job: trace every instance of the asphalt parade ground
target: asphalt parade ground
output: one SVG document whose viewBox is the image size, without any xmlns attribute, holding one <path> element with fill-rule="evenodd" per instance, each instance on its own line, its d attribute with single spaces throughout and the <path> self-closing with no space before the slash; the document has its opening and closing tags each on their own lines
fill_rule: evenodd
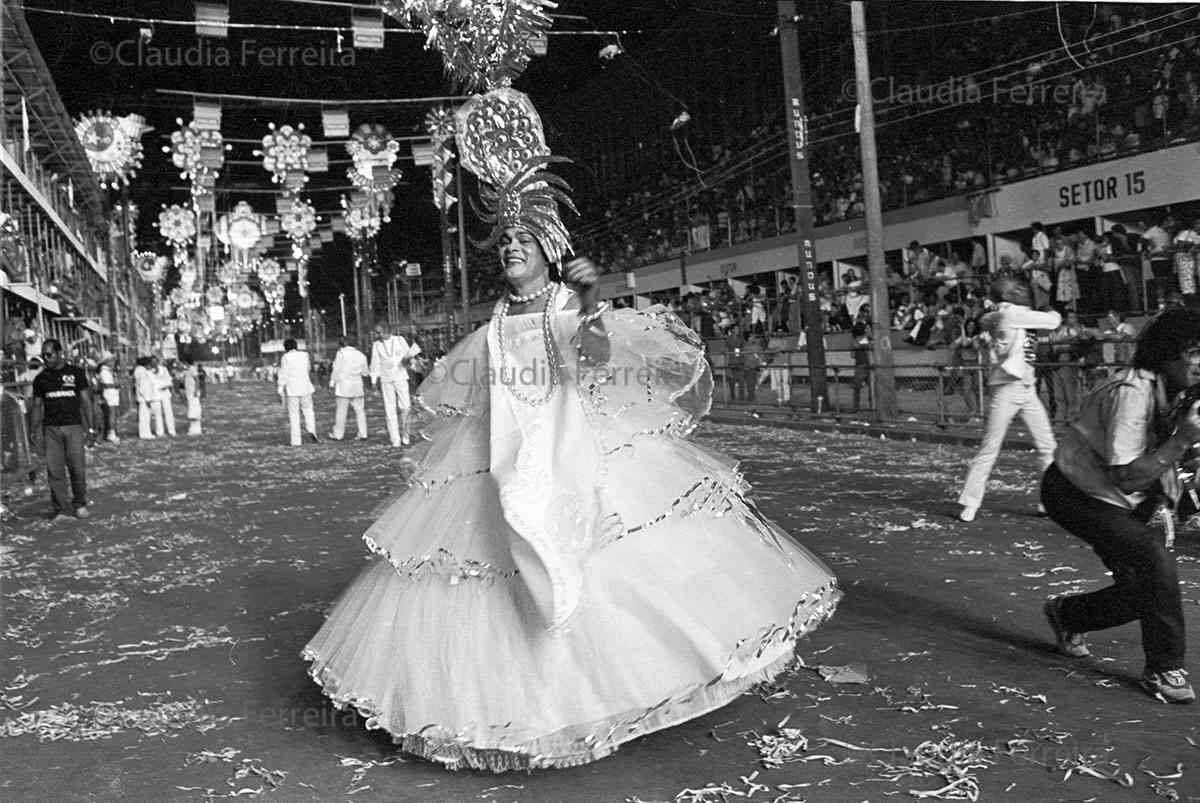
<svg viewBox="0 0 1200 803">
<path fill-rule="evenodd" d="M 102 445 L 88 454 L 93 519 L 45 521 L 46 492 L 19 502 L 3 526 L 4 642 L 0 673 L 0 799 L 8 801 L 197 801 L 238 797 L 285 801 L 456 801 L 605 803 L 971 799 L 990 801 L 1121 801 L 1200 800 L 1200 708 L 1157 703 L 1136 686 L 1142 659 L 1136 624 L 1091 636 L 1092 659 L 1072 660 L 1055 654 L 1040 608 L 1046 596 L 1106 585 L 1104 568 L 1090 550 L 1035 513 L 1037 476 L 1032 452 L 1011 450 L 1002 455 L 980 517 L 970 525 L 953 520 L 953 499 L 970 446 L 758 425 L 705 424 L 695 437 L 740 459 L 761 509 L 830 563 L 846 594 L 835 617 L 801 644 L 801 662 L 786 676 L 703 718 L 628 744 L 613 757 L 574 769 L 518 774 L 452 773 L 397 753 L 384 733 L 365 730 L 358 716 L 333 709 L 306 675 L 299 651 L 321 622 L 322 612 L 368 559 L 359 538 L 378 505 L 404 485 L 403 452 L 387 446 L 378 399 L 369 401 L 371 440 L 287 447 L 284 413 L 268 384 L 211 385 L 203 437 Z M 1177 545 L 1190 641 L 1196 645 L 1200 613 L 1200 535 L 1184 533 Z M 332 424 L 333 398 L 323 391 L 316 400 L 321 434 Z"/>
</svg>

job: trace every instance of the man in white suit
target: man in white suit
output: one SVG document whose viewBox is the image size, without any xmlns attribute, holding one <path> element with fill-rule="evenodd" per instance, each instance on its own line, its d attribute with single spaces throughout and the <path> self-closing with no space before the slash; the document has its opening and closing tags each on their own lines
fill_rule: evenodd
<svg viewBox="0 0 1200 803">
<path fill-rule="evenodd" d="M 152 369 L 154 358 L 144 357 L 139 359 L 133 373 L 133 379 L 138 412 L 139 439 L 154 439 L 163 429 L 162 407 L 159 402 L 159 389 Z"/>
<path fill-rule="evenodd" d="M 410 428 L 409 415 L 411 407 L 407 368 L 412 359 L 422 352 L 419 345 L 411 344 L 402 336 L 398 324 L 390 336 L 386 324 L 380 323 L 374 329 L 376 339 L 373 346 L 370 364 L 370 376 L 375 386 L 382 391 L 385 415 L 389 437 L 393 446 L 410 445 Z M 400 413 L 399 426 L 397 419 L 397 408 Z"/>
<path fill-rule="evenodd" d="M 336 397 L 335 423 L 330 438 L 334 440 L 342 440 L 344 435 L 348 408 L 353 406 L 357 423 L 358 439 L 363 440 L 367 439 L 367 430 L 366 425 L 364 379 L 369 376 L 368 358 L 357 348 L 354 341 L 343 338 L 332 365 L 329 385 Z"/>
<path fill-rule="evenodd" d="M 315 443 L 319 442 L 316 431 L 313 403 L 314 388 L 310 378 L 311 364 L 308 352 L 298 351 L 296 340 L 289 338 L 284 341 L 284 353 L 280 361 L 277 377 L 277 389 L 288 410 L 291 446 L 301 446 L 300 416 L 303 412 L 306 434 Z"/>
</svg>

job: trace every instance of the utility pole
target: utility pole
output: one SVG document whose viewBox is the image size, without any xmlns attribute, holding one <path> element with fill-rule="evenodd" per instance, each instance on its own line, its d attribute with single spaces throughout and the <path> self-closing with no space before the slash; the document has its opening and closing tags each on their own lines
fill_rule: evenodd
<svg viewBox="0 0 1200 803">
<path fill-rule="evenodd" d="M 808 163 L 808 122 L 803 94 L 803 84 L 798 44 L 798 18 L 794 0 L 778 0 L 778 27 L 784 84 L 785 116 L 788 138 L 792 191 L 791 205 L 794 211 L 802 294 L 801 305 L 807 339 L 807 356 L 811 391 L 810 410 L 821 414 L 828 407 L 824 342 L 824 322 L 817 292 L 817 285 L 812 196 Z"/>
<path fill-rule="evenodd" d="M 362 324 L 361 301 L 361 267 L 363 259 L 363 253 L 362 240 L 356 240 L 353 245 L 353 255 L 354 310 L 356 339 L 361 344 L 365 342 Z"/>
<path fill-rule="evenodd" d="M 458 204 L 458 235 L 459 253 L 458 252 L 461 291 L 461 300 L 463 312 L 464 333 L 470 331 L 470 308 L 467 263 L 464 212 L 464 200 L 461 161 L 455 159 Z"/>
<path fill-rule="evenodd" d="M 876 421 L 893 421 L 899 415 L 895 384 L 894 360 L 889 323 L 889 301 L 883 243 L 883 231 L 876 148 L 864 5 L 861 0 L 854 0 L 851 4 L 852 33 L 855 61 L 856 84 L 859 118 L 859 137 L 861 153 L 872 321 L 872 359 L 874 370 L 874 404 Z"/>
<path fill-rule="evenodd" d="M 453 266 L 452 245 L 449 227 L 449 216 L 447 210 L 439 208 L 443 265 L 444 283 L 443 301 L 445 305 L 446 344 L 453 342 Z"/>
</svg>

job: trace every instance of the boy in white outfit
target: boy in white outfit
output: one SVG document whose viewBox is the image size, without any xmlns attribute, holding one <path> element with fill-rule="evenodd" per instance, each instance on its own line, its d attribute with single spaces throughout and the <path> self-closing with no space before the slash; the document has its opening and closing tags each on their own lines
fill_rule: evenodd
<svg viewBox="0 0 1200 803">
<path fill-rule="evenodd" d="M 958 501 L 962 508 L 958 519 L 967 522 L 973 521 L 983 498 L 987 481 L 1013 418 L 1019 414 L 1031 433 L 1043 472 L 1052 463 L 1056 444 L 1048 415 L 1037 394 L 1032 348 L 1027 337 L 1027 329 L 1055 329 L 1061 324 L 1061 316 L 1056 311 L 1041 312 L 1030 309 L 1030 289 L 1021 281 L 1003 277 L 992 284 L 992 298 L 999 303 L 997 309 L 981 318 L 980 328 L 991 335 L 992 362 L 994 366 L 988 379 L 990 393 L 985 434 L 969 467 Z"/>
<path fill-rule="evenodd" d="M 173 394 L 174 380 L 169 368 L 155 359 L 154 377 L 158 391 L 158 401 L 161 409 L 162 423 L 165 427 L 166 434 L 171 437 L 176 436 L 176 425 L 173 404 Z M 162 434 L 161 430 L 158 434 Z"/>
<path fill-rule="evenodd" d="M 290 338 L 284 341 L 284 353 L 280 360 L 276 383 L 280 398 L 285 402 L 289 418 L 290 443 L 294 446 L 301 445 L 300 417 L 304 416 L 305 430 L 310 440 L 315 443 L 319 442 L 316 432 L 315 417 L 313 405 L 314 388 L 310 379 L 311 365 L 310 358 L 307 352 L 297 350 L 297 342 Z"/>
<path fill-rule="evenodd" d="M 396 326 L 392 334 L 388 336 L 386 324 L 380 323 L 374 329 L 376 340 L 373 346 L 370 364 L 370 376 L 375 386 L 382 391 L 385 416 L 389 437 L 393 446 L 410 445 L 410 412 L 411 406 L 407 368 L 413 358 L 422 352 L 419 345 L 409 343 L 400 333 L 400 325 Z M 400 414 L 399 427 L 397 420 L 397 409 Z"/>
<path fill-rule="evenodd" d="M 348 408 L 353 407 L 357 422 L 358 439 L 363 440 L 367 439 L 364 380 L 369 375 L 368 358 L 357 348 L 353 340 L 342 339 L 342 346 L 337 353 L 332 366 L 329 385 L 336 397 L 335 423 L 330 438 L 334 440 L 340 440 L 344 437 Z"/>
<path fill-rule="evenodd" d="M 140 439 L 153 439 L 163 430 L 162 415 L 162 408 L 159 402 L 159 390 L 153 370 L 157 358 L 140 358 L 133 374 L 134 387 L 138 409 L 138 427 Z"/>
</svg>

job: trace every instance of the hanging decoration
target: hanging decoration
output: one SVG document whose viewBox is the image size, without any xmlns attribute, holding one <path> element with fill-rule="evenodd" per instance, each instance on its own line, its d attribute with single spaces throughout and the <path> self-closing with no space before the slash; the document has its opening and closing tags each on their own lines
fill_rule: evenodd
<svg viewBox="0 0 1200 803">
<path fill-rule="evenodd" d="M 189 294 L 189 299 L 186 303 L 190 306 L 190 296 L 195 290 L 196 282 L 199 276 L 195 263 L 191 259 L 179 264 L 179 272 L 180 282 L 179 287 Z"/>
<path fill-rule="evenodd" d="M 393 168 L 401 146 L 385 127 L 377 123 L 364 123 L 358 127 L 345 146 L 353 161 L 353 165 L 347 171 L 347 177 L 355 187 L 371 192 L 389 191 L 400 181 L 401 173 Z"/>
<path fill-rule="evenodd" d="M 422 30 L 426 35 L 426 48 L 434 47 L 442 54 L 447 75 L 469 92 L 507 86 L 522 73 L 552 24 L 549 14 L 558 4 L 552 0 L 383 0 L 381 5 L 384 11 L 406 25 Z"/>
<path fill-rule="evenodd" d="M 450 188 L 455 179 L 455 174 L 453 166 L 454 153 L 452 148 L 456 133 L 456 126 L 454 114 L 443 106 L 430 111 L 426 116 L 425 125 L 431 136 L 432 157 L 431 172 L 434 204 L 442 213 L 447 213 L 458 199 L 450 193 Z"/>
<path fill-rule="evenodd" d="M 347 234 L 352 240 L 364 240 L 375 236 L 381 228 L 382 218 L 371 197 L 361 193 L 356 193 L 349 197 L 342 196 L 341 205 L 345 211 L 343 215 Z"/>
<path fill-rule="evenodd" d="M 303 250 L 308 241 L 309 237 L 316 228 L 317 220 L 315 208 L 308 202 L 299 198 L 294 198 L 291 203 L 290 207 L 280 215 L 280 229 L 292 239 L 293 256 L 298 259 L 303 256 Z"/>
<path fill-rule="evenodd" d="M 254 155 L 262 158 L 264 168 L 271 173 L 273 182 L 285 185 L 286 191 L 298 191 L 308 179 L 307 174 L 309 169 L 308 156 L 312 143 L 311 137 L 303 133 L 304 125 L 300 124 L 296 127 L 286 124 L 277 128 L 274 123 L 269 123 L 270 132 L 262 138 L 262 150 L 254 150 Z"/>
<path fill-rule="evenodd" d="M 135 269 L 142 280 L 148 283 L 156 283 L 162 280 L 170 263 L 168 258 L 149 251 L 134 252 L 133 261 Z"/>
<path fill-rule="evenodd" d="M 173 204 L 163 208 L 159 215 L 157 226 L 162 237 L 178 251 L 186 248 L 191 241 L 196 235 L 196 216 L 194 211 L 183 207 L 177 204 Z"/>
<path fill-rule="evenodd" d="M 170 146 L 164 146 L 163 151 L 171 155 L 173 165 L 180 170 L 180 177 L 191 182 L 193 198 L 210 192 L 224 164 L 225 152 L 232 147 L 225 144 L 221 132 L 214 129 L 201 129 L 192 124 L 184 125 L 181 119 L 177 119 L 180 129 L 172 133 Z"/>
<path fill-rule="evenodd" d="M 124 117 L 116 117 L 109 112 L 95 111 L 80 118 L 75 126 L 75 132 L 101 185 L 115 189 L 128 185 L 142 165 L 144 150 L 140 140 L 145 133 L 152 130 L 141 115 L 131 114 Z"/>
<path fill-rule="evenodd" d="M 220 284 L 227 287 L 239 281 L 245 274 L 242 263 L 232 259 L 222 263 L 217 272 L 217 278 Z"/>
<path fill-rule="evenodd" d="M 282 271 L 278 261 L 272 258 L 263 258 L 257 263 L 256 272 L 260 281 L 264 286 L 275 282 L 280 275 Z"/>
<path fill-rule="evenodd" d="M 238 270 L 243 272 L 249 269 L 249 263 L 253 253 L 259 246 L 266 229 L 265 216 L 256 213 L 248 202 L 241 201 L 236 204 L 231 212 L 218 218 L 215 228 L 215 233 L 219 241 L 229 249 L 233 262 L 239 265 Z"/>
</svg>

